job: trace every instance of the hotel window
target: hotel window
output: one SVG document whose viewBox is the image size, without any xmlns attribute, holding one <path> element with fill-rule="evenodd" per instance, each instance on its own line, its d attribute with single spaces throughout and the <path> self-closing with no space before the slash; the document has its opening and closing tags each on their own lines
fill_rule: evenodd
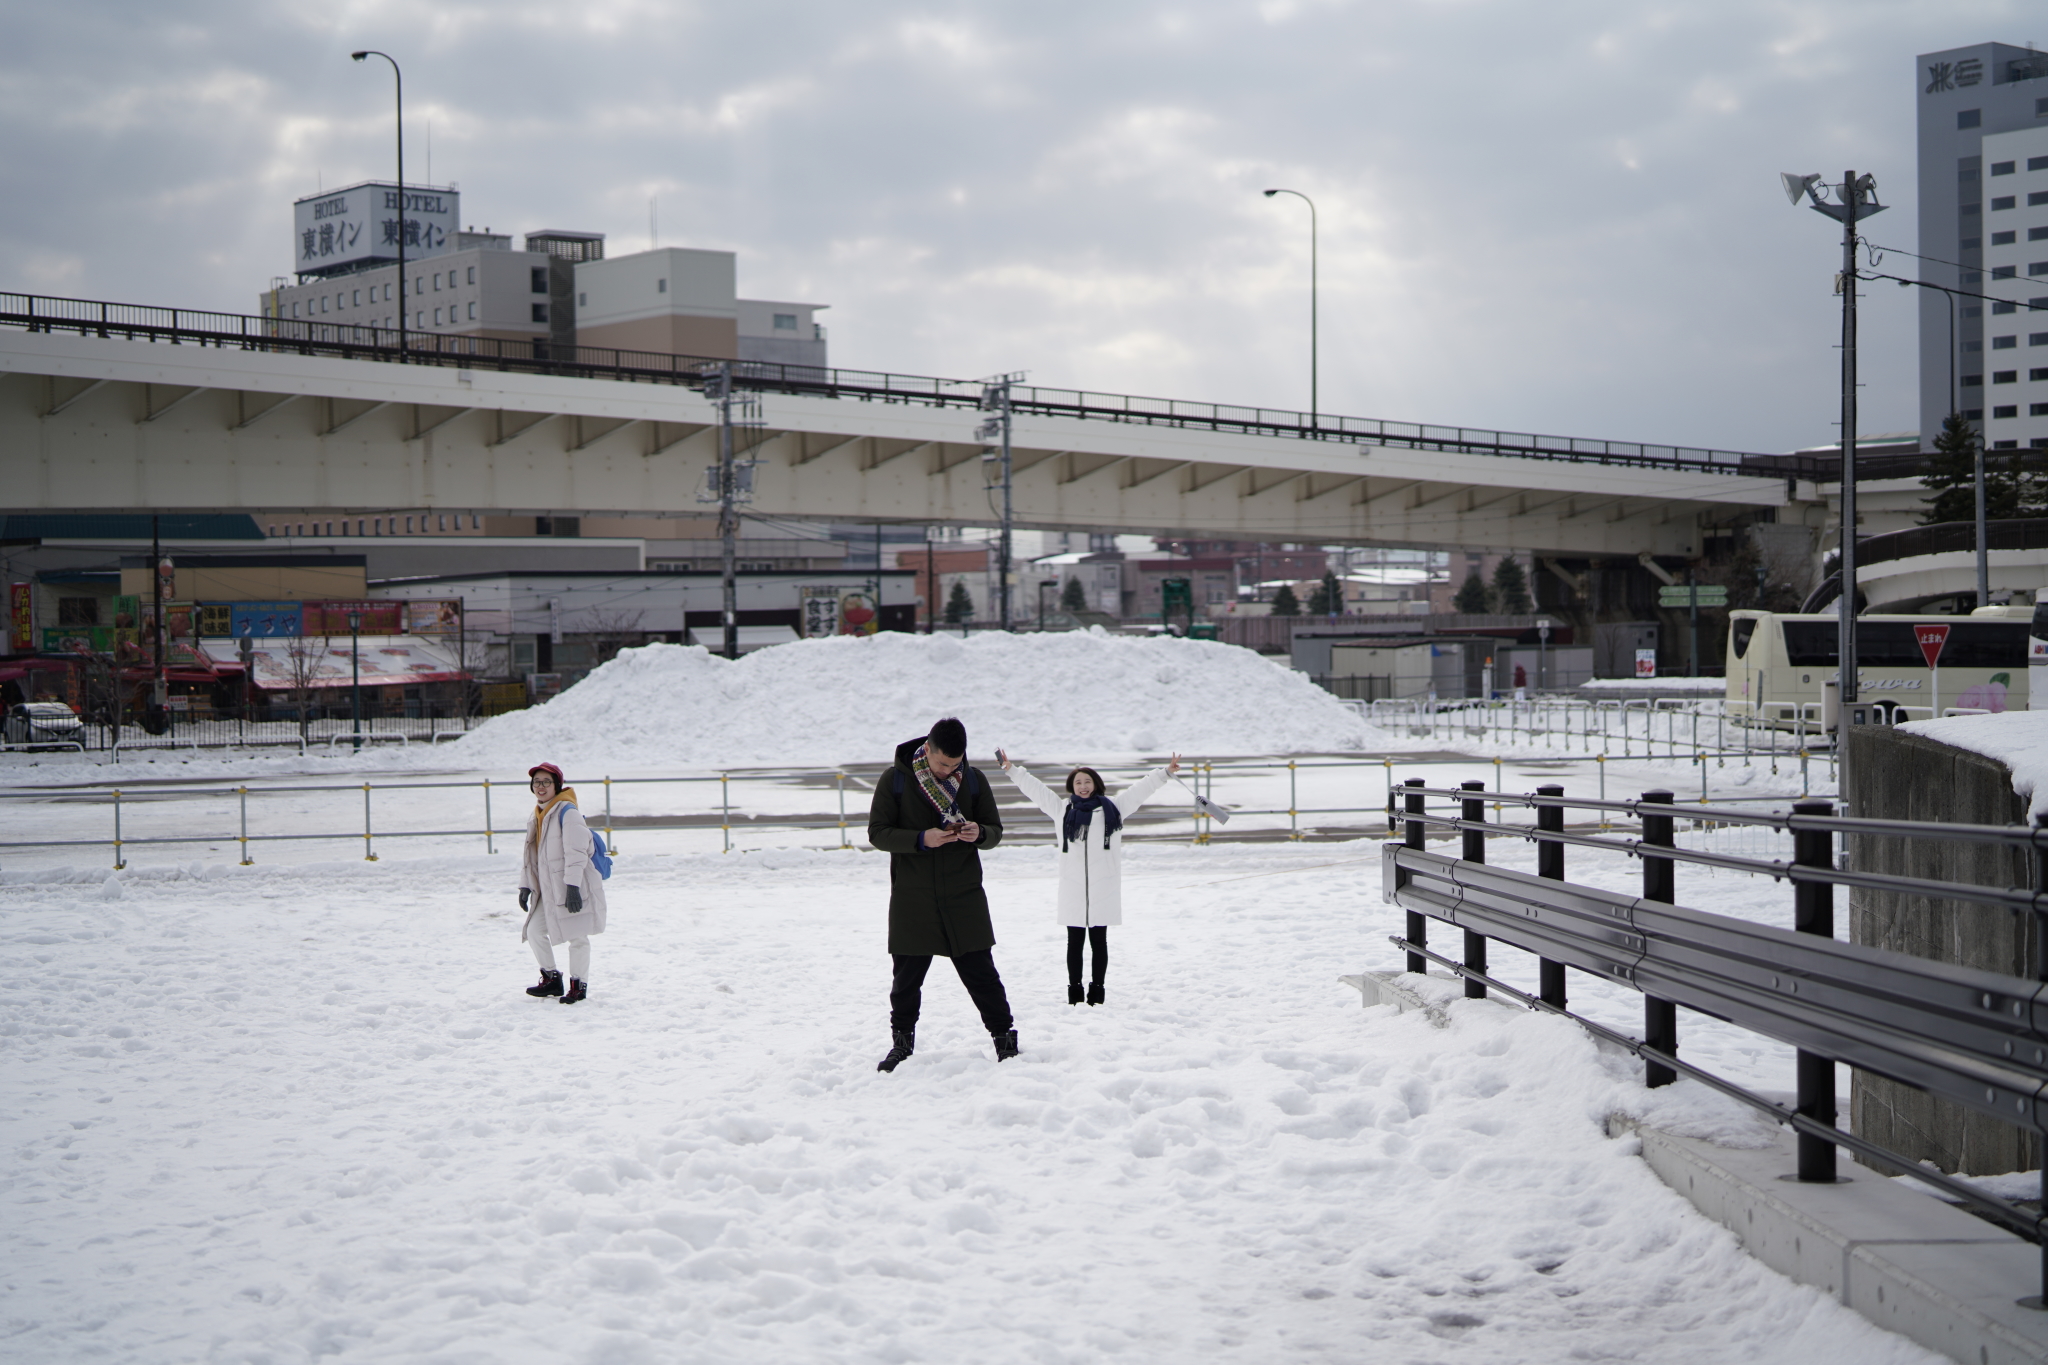
<svg viewBox="0 0 2048 1365">
<path fill-rule="evenodd" d="M 2029 206 L 2040 206 L 2048 203 L 2048 192 L 2037 191 L 2029 194 L 2027 202 Z"/>
<path fill-rule="evenodd" d="M 442 322 L 442 315 L 443 311 L 439 306 L 433 310 L 434 324 L 438 327 Z"/>
<path fill-rule="evenodd" d="M 1992 375 L 1992 381 L 1993 385 L 2017 383 L 2017 370 L 2012 371 L 1995 371 Z"/>
<path fill-rule="evenodd" d="M 405 518 L 405 528 L 408 533 L 414 532 L 414 519 L 411 515 Z"/>
<path fill-rule="evenodd" d="M 1993 350 L 2012 349 L 2017 346 L 2017 335 L 2012 335 L 1993 337 L 1992 346 Z"/>
<path fill-rule="evenodd" d="M 447 519 L 445 515 L 437 515 L 437 530 L 444 532 L 447 530 Z"/>
<path fill-rule="evenodd" d="M 2017 418 L 2017 405 L 2002 405 L 1992 408 L 1992 416 L 1995 420 Z"/>
<path fill-rule="evenodd" d="M 588 302 L 587 293 L 578 293 L 578 307 L 588 307 Z"/>
<path fill-rule="evenodd" d="M 2012 210 L 2017 202 L 2014 196 L 1998 196 L 1991 199 L 1991 210 L 1997 211 Z"/>
<path fill-rule="evenodd" d="M 2007 231 L 1993 232 L 1990 243 L 1995 246 L 2014 244 L 2016 240 L 2016 231 Z"/>
<path fill-rule="evenodd" d="M 2018 444 L 2017 440 L 2002 440 L 1993 442 L 1991 449 L 1999 450 L 2018 449 Z"/>
<path fill-rule="evenodd" d="M 2013 161 L 1993 162 L 1989 171 L 1993 177 L 2014 174 L 2016 170 L 2016 163 Z"/>
<path fill-rule="evenodd" d="M 2029 405 L 2029 415 L 2037 417 L 2042 416 L 2048 416 L 2048 403 L 2034 403 Z"/>
<path fill-rule="evenodd" d="M 2036 382 L 2046 380 L 2048 380 L 2048 367 L 2032 368 L 2029 373 L 2029 379 Z"/>
<path fill-rule="evenodd" d="M 1957 126 L 1959 130 L 1974 128 L 1981 126 L 1981 109 L 1967 109 L 1958 111 L 1957 116 Z"/>
<path fill-rule="evenodd" d="M 442 289 L 442 276 L 440 272 L 436 272 L 433 276 L 433 287 L 436 293 Z"/>
<path fill-rule="evenodd" d="M 365 534 L 365 528 L 366 522 L 362 519 L 358 519 L 356 529 L 356 534 L 360 536 Z"/>
<path fill-rule="evenodd" d="M 2048 169 L 2048 156 L 2035 156 L 2028 159 L 2027 166 L 2028 171 Z"/>
<path fill-rule="evenodd" d="M 362 292 L 359 288 L 352 291 L 352 306 L 360 306 L 362 302 Z"/>
<path fill-rule="evenodd" d="M 536 303 L 531 305 L 531 322 L 538 324 L 546 324 L 548 320 L 548 306 L 543 303 Z"/>
<path fill-rule="evenodd" d="M 547 270 L 543 267 L 533 267 L 530 272 L 530 292 L 537 294 L 544 294 L 548 292 L 547 277 Z"/>
<path fill-rule="evenodd" d="M 416 312 L 414 327 L 423 329 L 426 325 L 426 311 L 423 309 Z"/>
<path fill-rule="evenodd" d="M 1992 268 L 1991 276 L 1994 281 L 2015 278 L 2017 267 L 2012 265 L 2005 265 Z"/>
<path fill-rule="evenodd" d="M 2012 302 L 1995 302 L 1992 310 L 1994 315 L 2010 314 L 2016 312 L 2018 304 Z M 1965 310 L 1965 316 L 1981 316 L 1981 307 Z"/>
<path fill-rule="evenodd" d="M 773 317 L 773 329 L 797 331 L 797 315 L 777 313 Z"/>
<path fill-rule="evenodd" d="M 666 278 L 661 278 L 657 280 L 657 293 L 667 293 L 667 282 Z"/>
<path fill-rule="evenodd" d="M 477 305 L 473 300 L 467 304 L 467 314 L 469 320 L 475 320 L 477 313 Z"/>
<path fill-rule="evenodd" d="M 295 301 L 292 305 L 291 317 L 296 318 L 300 317 L 300 304 Z"/>
<path fill-rule="evenodd" d="M 476 267 L 472 265 L 467 268 L 467 283 L 473 285 L 476 283 Z"/>
</svg>

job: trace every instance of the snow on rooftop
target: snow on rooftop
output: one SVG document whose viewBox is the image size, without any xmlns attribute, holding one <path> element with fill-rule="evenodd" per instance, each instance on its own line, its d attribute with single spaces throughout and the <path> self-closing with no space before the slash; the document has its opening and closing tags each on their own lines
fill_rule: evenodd
<svg viewBox="0 0 2048 1365">
<path fill-rule="evenodd" d="M 1074 759 L 1180 752 L 1207 755 L 1324 752 L 1405 745 L 1364 722 L 1354 708 L 1280 664 L 1236 646 L 1164 637 L 1137 638 L 1090 632 L 918 636 L 900 633 L 804 640 L 728 661 L 701 648 L 659 644 L 628 650 L 543 706 L 494 718 L 451 747 L 460 763 L 525 766 L 544 756 L 574 767 L 814 765 L 886 760 L 901 741 L 924 734 L 939 717 L 957 715 L 967 726 L 972 758 L 986 764 L 999 744 L 1020 756 Z"/>
</svg>

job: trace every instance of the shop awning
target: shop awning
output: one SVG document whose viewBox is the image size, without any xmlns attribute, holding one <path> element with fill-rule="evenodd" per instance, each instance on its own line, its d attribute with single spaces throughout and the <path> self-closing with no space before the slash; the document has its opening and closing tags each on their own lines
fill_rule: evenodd
<svg viewBox="0 0 2048 1365">
<path fill-rule="evenodd" d="M 313 637 L 249 639 L 255 685 L 266 690 L 292 690 L 300 686 L 317 688 L 348 687 L 352 682 L 351 644 L 345 639 Z M 449 647 L 414 636 L 362 636 L 356 646 L 362 686 L 415 685 L 432 682 L 459 681 L 467 678 Z M 201 641 L 201 650 L 218 665 L 239 664 L 241 640 L 209 639 Z"/>
</svg>

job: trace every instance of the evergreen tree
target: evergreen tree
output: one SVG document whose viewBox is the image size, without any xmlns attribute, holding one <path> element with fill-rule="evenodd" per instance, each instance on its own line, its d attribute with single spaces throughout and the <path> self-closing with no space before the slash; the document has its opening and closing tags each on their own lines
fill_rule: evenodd
<svg viewBox="0 0 2048 1365">
<path fill-rule="evenodd" d="M 1945 417 L 1941 433 L 1937 436 L 1928 470 L 1920 482 L 1931 492 L 1920 525 L 1975 520 L 1975 461 L 1979 438 L 1973 426 L 1956 411 Z M 2000 504 L 2016 502 L 2010 476 L 1998 466 L 2011 463 L 1987 457 L 1985 470 L 1987 517 L 1997 517 Z"/>
<path fill-rule="evenodd" d="M 1333 571 L 1326 570 L 1322 580 L 1312 592 L 1305 613 L 1312 616 L 1335 616 L 1342 613 L 1344 605 L 1341 587 Z"/>
<path fill-rule="evenodd" d="M 1085 590 L 1079 578 L 1069 578 L 1061 593 L 1059 609 L 1070 614 L 1079 613 L 1088 609 Z"/>
<path fill-rule="evenodd" d="M 1273 596 L 1271 615 L 1282 617 L 1295 617 L 1302 614 L 1301 607 L 1291 585 L 1283 584 Z"/>
<path fill-rule="evenodd" d="M 947 624 L 958 624 L 972 617 L 975 613 L 975 605 L 963 580 L 956 580 L 949 596 L 944 612 L 944 619 Z"/>
<path fill-rule="evenodd" d="M 1499 611 L 1506 614 L 1519 615 L 1531 613 L 1534 607 L 1526 577 L 1519 561 L 1512 556 L 1504 556 L 1498 563 L 1493 575 L 1493 594 Z"/>
<path fill-rule="evenodd" d="M 1470 573 L 1453 600 L 1453 610 L 1462 614 L 1489 614 L 1492 610 L 1491 593 L 1477 570 Z"/>
</svg>

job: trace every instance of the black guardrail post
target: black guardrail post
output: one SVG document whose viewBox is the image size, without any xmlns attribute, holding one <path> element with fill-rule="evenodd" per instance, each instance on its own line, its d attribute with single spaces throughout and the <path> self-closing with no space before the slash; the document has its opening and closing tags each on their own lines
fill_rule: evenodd
<svg viewBox="0 0 2048 1365">
<path fill-rule="evenodd" d="M 1645 1043 L 1656 1050 L 1675 1055 L 1678 1047 L 1675 1003 L 1645 995 Z M 1668 904 L 1675 903 L 1675 860 L 1643 855 L 1643 898 Z M 1674 819 L 1672 815 L 1652 814 L 1639 809 L 1644 845 L 1651 847 L 1674 847 Z M 1650 1089 L 1673 1084 L 1677 1078 L 1675 1070 L 1654 1061 L 1645 1063 L 1646 1084 Z M 1644 792 L 1640 801 L 1669 806 L 1675 795 L 1666 789 Z"/>
<path fill-rule="evenodd" d="M 2035 979 L 2048 982 L 2048 918 L 2037 908 L 2033 918 L 2034 951 L 2033 958 Z M 2048 1310 L 2048 1235 L 2041 1238 L 2042 1256 L 2040 1289 L 2038 1296 L 2021 1300 L 2021 1305 L 2038 1310 Z M 2040 1158 L 2040 1194 L 2042 1211 L 2048 1214 L 2048 1136 L 2037 1132 L 2035 1136 Z M 2048 893 L 2048 850 L 2037 844 L 2034 850 L 2037 892 Z M 2048 815 L 2036 816 L 2036 828 L 2048 828 Z M 2036 907 L 2042 903 L 2037 894 Z"/>
<path fill-rule="evenodd" d="M 1835 1062 L 1828 1056 L 1801 1050 L 1796 1053 L 1796 1112 L 1831 1127 L 1837 1125 Z M 1795 931 L 1833 939 L 1834 932 L 1834 888 L 1830 882 L 1800 882 L 1795 884 Z M 1804 1183 L 1833 1183 L 1837 1180 L 1835 1143 L 1801 1131 L 1797 1137 L 1797 1178 Z M 1793 861 L 1798 865 L 1833 869 L 1833 835 L 1826 830 L 1795 830 L 1793 836 Z M 1796 802 L 1791 808 L 1794 815 L 1829 817 L 1834 812 L 1831 801 Z"/>
<path fill-rule="evenodd" d="M 1567 1006 L 1565 963 L 1539 958 L 1539 996 L 1544 1003 L 1561 1009 Z M 1538 876 L 1559 881 L 1564 881 L 1565 845 L 1561 842 L 1543 840 L 1539 837 L 1537 851 Z M 1563 833 L 1565 812 L 1563 806 L 1539 806 L 1535 812 L 1538 830 Z M 1536 789 L 1539 796 L 1561 798 L 1565 795 L 1563 785 L 1546 785 Z"/>
<path fill-rule="evenodd" d="M 1407 848 L 1419 850 L 1425 848 L 1425 826 L 1420 817 L 1424 814 L 1424 798 L 1418 791 L 1410 790 L 1406 797 L 1406 811 L 1410 818 L 1406 821 L 1404 843 Z M 1428 916 L 1410 909 L 1406 915 L 1406 939 L 1418 948 L 1427 947 Z M 1420 952 L 1411 951 L 1406 954 L 1406 971 L 1423 975 L 1427 970 L 1427 960 Z M 1423 787 L 1427 780 L 1420 778 L 1406 779 L 1404 785 L 1412 789 Z"/>
<path fill-rule="evenodd" d="M 1481 934 L 1466 928 L 1463 937 L 1463 959 L 1467 968 L 1482 975 L 1487 972 L 1487 938 Z M 1485 863 L 1485 831 L 1467 828 L 1463 833 L 1461 856 L 1467 861 Z M 1467 822 L 1484 822 L 1484 800 L 1476 798 L 1466 798 L 1461 801 L 1462 819 Z M 1488 996 L 1485 983 L 1468 976 L 1464 982 L 1464 997 L 1482 1000 Z M 1462 781 L 1461 788 L 1468 791 L 1484 791 L 1486 784 L 1482 780 Z"/>
</svg>

